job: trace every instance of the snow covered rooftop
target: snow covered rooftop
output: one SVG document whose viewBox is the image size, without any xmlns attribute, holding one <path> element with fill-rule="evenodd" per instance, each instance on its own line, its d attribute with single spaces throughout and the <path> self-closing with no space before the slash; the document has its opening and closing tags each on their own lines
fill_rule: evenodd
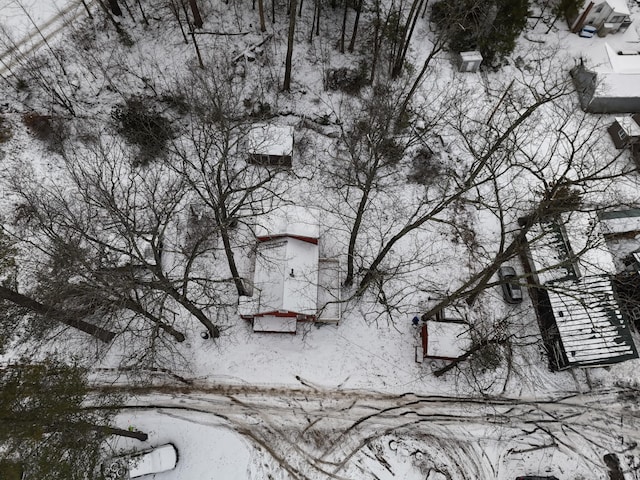
<svg viewBox="0 0 640 480">
<path fill-rule="evenodd" d="M 455 359 L 461 356 L 471 348 L 472 343 L 469 331 L 469 324 L 458 322 L 427 320 L 424 325 L 422 330 L 423 342 L 423 356 L 426 358 L 434 358 Z"/>
<path fill-rule="evenodd" d="M 562 345 L 567 358 L 567 364 L 577 366 L 600 365 L 619 362 L 638 357 L 628 326 L 623 318 L 613 292 L 611 281 L 605 276 L 587 276 L 574 281 L 556 283 L 547 291 Z"/>
<path fill-rule="evenodd" d="M 320 212 L 316 209 L 301 206 L 287 205 L 267 213 L 259 217 L 256 227 L 256 237 L 260 239 L 263 238 L 281 236 L 291 236 L 302 237 L 310 239 L 318 239 L 320 235 L 319 218 Z"/>
<path fill-rule="evenodd" d="M 614 274 L 616 270 L 613 258 L 604 239 L 599 222 L 592 213 L 572 212 L 563 216 L 564 223 L 549 221 L 539 223 L 533 226 L 527 235 L 531 260 L 539 283 L 543 285 L 549 282 L 569 278 L 575 279 L 587 275 L 599 275 Z"/>
<path fill-rule="evenodd" d="M 623 15 L 631 15 L 626 0 L 606 0 L 605 2 L 612 8 L 614 12 Z M 594 2 L 597 4 L 599 2 Z"/>
<path fill-rule="evenodd" d="M 610 278 L 616 271 L 614 260 L 605 243 L 600 224 L 592 214 L 577 212 L 563 215 L 564 223 L 550 221 L 538 223 L 528 234 L 530 267 L 534 272 L 534 280 L 542 287 L 537 294 L 543 298 L 548 295 L 549 303 L 547 307 L 542 299 L 536 303 L 544 325 L 556 324 L 557 332 L 552 328 L 547 333 L 547 339 L 552 345 L 555 338 L 567 360 L 557 359 L 558 367 L 600 365 L 614 363 L 637 357 L 637 353 L 626 322 L 621 313 L 614 294 Z"/>
<path fill-rule="evenodd" d="M 250 155 L 261 155 L 285 157 L 291 157 L 293 152 L 294 140 L 294 127 L 290 126 L 282 126 L 270 124 L 255 124 L 248 133 L 247 147 Z"/>
<path fill-rule="evenodd" d="M 640 209 L 627 209 L 629 210 L 603 212 L 599 213 L 599 217 L 603 233 L 606 235 L 613 235 L 640 231 Z"/>
<path fill-rule="evenodd" d="M 275 312 L 308 315 L 315 315 L 317 311 L 319 256 L 318 245 L 286 236 L 285 238 L 258 243 L 258 247 L 254 280 L 254 291 L 255 305 L 253 315 L 262 315 Z"/>
<path fill-rule="evenodd" d="M 594 69 L 598 74 L 594 96 L 599 97 L 636 97 L 640 96 L 640 91 L 638 87 L 640 84 L 640 50 L 636 47 L 633 51 L 629 50 L 616 50 L 607 43 L 605 43 L 606 58 L 609 61 Z"/>
<path fill-rule="evenodd" d="M 623 51 L 622 50 L 616 51 L 607 43 L 605 43 L 605 47 L 610 66 L 612 72 L 620 74 L 640 74 L 640 51 L 637 46 L 632 50 L 627 49 Z"/>
</svg>

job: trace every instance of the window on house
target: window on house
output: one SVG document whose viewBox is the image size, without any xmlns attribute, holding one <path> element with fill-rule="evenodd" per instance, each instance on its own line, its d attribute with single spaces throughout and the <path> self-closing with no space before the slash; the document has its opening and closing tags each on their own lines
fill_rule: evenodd
<svg viewBox="0 0 640 480">
<path fill-rule="evenodd" d="M 623 130 L 619 130 L 618 133 L 619 138 L 622 140 L 624 140 L 627 136 L 625 131 Z"/>
<path fill-rule="evenodd" d="M 625 16 L 620 15 L 616 15 L 611 18 L 611 23 L 620 23 L 623 21 L 624 17 Z"/>
<path fill-rule="evenodd" d="M 595 9 L 595 13 L 599 13 L 603 10 L 604 6 L 602 3 L 601 5 L 600 5 Z"/>
</svg>

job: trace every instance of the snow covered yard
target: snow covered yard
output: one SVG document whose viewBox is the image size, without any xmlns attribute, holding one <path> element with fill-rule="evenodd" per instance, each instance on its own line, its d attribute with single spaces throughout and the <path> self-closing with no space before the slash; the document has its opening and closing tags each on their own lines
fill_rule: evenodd
<svg viewBox="0 0 640 480">
<path fill-rule="evenodd" d="M 99 240 L 78 263 L 46 265 L 48 238 L 42 233 L 19 245 L 17 283 L 27 293 L 35 283 L 64 272 L 72 286 L 96 280 L 86 266 L 99 257 L 101 272 L 139 263 L 138 270 L 160 265 L 166 278 L 198 277 L 184 288 L 193 303 L 167 288 L 145 298 L 146 317 L 132 304 L 127 314 L 110 315 L 104 323 L 120 333 L 108 346 L 71 330 L 47 329 L 37 344 L 23 330 L 7 351 L 7 359 L 36 348 L 37 356 L 76 357 L 95 367 L 92 382 L 107 385 L 121 368 L 116 385 L 146 381 L 145 372 L 163 370 L 156 382 L 178 389 L 158 407 L 153 394 L 133 396 L 143 402 L 118 414 L 117 424 L 149 433 L 147 443 L 119 440 L 109 444 L 118 452 L 174 443 L 180 452 L 177 469 L 154 476 L 158 479 L 250 478 L 512 479 L 520 475 L 554 475 L 561 479 L 607 479 L 604 453 L 637 454 L 635 399 L 624 397 L 638 388 L 637 359 L 604 368 L 551 372 L 527 287 L 522 305 L 506 305 L 493 275 L 471 308 L 457 302 L 477 341 L 509 338 L 508 347 L 490 348 L 441 377 L 433 374 L 447 364 L 446 360 L 415 362 L 418 328 L 411 321 L 448 297 L 464 292 L 464 281 L 488 268 L 517 234 L 517 218 L 533 209 L 541 192 L 563 178 L 583 188 L 584 206 L 637 204 L 638 179 L 628 155 L 617 156 L 606 130 L 612 118 L 580 115 L 575 93 L 565 86 L 569 69 L 581 55 L 597 66 L 606 60 L 604 42 L 634 46 L 638 40 L 637 22 L 622 36 L 585 39 L 569 33 L 560 20 L 548 34 L 543 23 L 521 39 L 502 70 L 460 75 L 446 50 L 438 53 L 412 104 L 413 121 L 395 141 L 409 144 L 403 157 L 384 164 L 361 220 L 354 285 L 342 289 L 341 319 L 337 326 L 298 322 L 296 334 L 255 334 L 249 321 L 238 317 L 234 279 L 248 280 L 255 257 L 255 220 L 280 203 L 309 206 L 321 211 L 319 255 L 346 263 L 359 197 L 349 165 L 376 142 L 377 114 L 409 89 L 411 78 L 404 76 L 371 95 L 366 86 L 361 97 L 325 89 L 327 69 L 356 66 L 367 46 L 341 55 L 334 46 L 341 16 L 335 11 L 327 33 L 307 42 L 313 12 L 305 6 L 297 28 L 292 91 L 281 92 L 288 21 L 280 9 L 267 37 L 258 32 L 257 13 L 244 3 L 225 7 L 201 0 L 206 33 L 184 37 L 169 8 L 154 12 L 145 28 L 138 13 L 118 19 L 122 35 L 92 3 L 95 19 L 89 22 L 78 2 L 75 20 L 51 42 L 65 54 L 59 66 L 43 47 L 37 60 L 26 56 L 2 73 L 7 90 L 2 118 L 12 135 L 1 145 L 3 231 L 17 237 L 33 228 L 28 212 L 47 207 L 69 208 L 60 240 L 85 225 Z M 268 171 L 238 161 L 226 170 L 207 169 L 213 157 L 235 159 L 252 123 L 265 120 L 295 129 L 292 172 Z M 168 158 L 148 161 L 125 141 L 112 120 L 141 105 L 144 98 L 155 110 L 133 110 L 138 119 L 160 113 L 177 130 L 167 138 Z M 226 219 L 206 194 L 216 173 L 257 195 Z M 0 3 L 0 12 L 14 42 L 27 37 L 31 28 L 16 0 Z M 524 111 L 531 94 L 558 96 L 522 120 L 525 127 L 512 133 L 509 150 L 494 142 Z M 204 248 L 189 258 L 183 244 L 192 204 L 217 211 L 197 218 L 208 232 L 189 239 Z M 420 20 L 408 58 L 419 68 L 434 37 L 428 22 Z M 210 128 L 227 110 L 234 126 L 207 144 L 195 125 L 202 106 Z M 65 3 L 21 2 L 37 24 L 46 23 Z M 375 270 L 367 267 L 399 231 L 418 218 L 428 219 L 394 243 Z M 53 133 L 39 138 L 37 126 L 24 120 L 32 110 L 48 120 Z M 114 202 L 126 197 L 126 216 L 99 203 L 115 184 Z M 229 232 L 239 274 L 231 272 L 224 232 Z M 357 284 L 370 272 L 375 273 L 367 289 L 356 296 Z M 219 338 L 194 314 L 196 310 L 214 322 Z M 14 87 L 14 75 L 33 83 L 25 90 Z M 158 316 L 165 322 L 162 332 L 145 321 Z M 188 389 L 221 389 L 195 398 Z M 416 173 L 412 157 L 433 169 Z M 92 178 L 105 180 L 84 191 L 82 184 Z M 147 271 L 131 279 L 146 288 Z M 381 143 L 381 151 L 394 153 L 399 145 Z M 525 277 L 519 256 L 508 260 Z M 554 404 L 576 397 L 566 411 Z M 166 128 L 163 122 L 150 124 L 154 134 Z M 140 223 L 127 229 L 127 214 Z M 143 214 L 153 209 L 157 226 Z M 437 198 L 461 198 L 439 205 Z M 117 295 L 113 283 L 101 288 Z M 473 188 L 455 193 L 473 179 Z M 485 400 L 487 410 L 471 406 Z M 575 147 L 579 161 L 566 153 Z M 495 146 L 494 157 L 484 157 Z"/>
</svg>

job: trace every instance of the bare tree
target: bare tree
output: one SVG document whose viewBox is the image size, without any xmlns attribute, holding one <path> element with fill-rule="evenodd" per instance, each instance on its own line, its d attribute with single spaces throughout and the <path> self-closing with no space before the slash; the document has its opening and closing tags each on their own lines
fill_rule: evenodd
<svg viewBox="0 0 640 480">
<path fill-rule="evenodd" d="M 285 63 L 285 70 L 283 86 L 283 91 L 290 91 L 293 52 L 295 36 L 296 12 L 296 0 L 291 0 L 289 12 L 289 25 L 286 56 Z"/>
<path fill-rule="evenodd" d="M 237 266 L 234 243 L 238 241 L 238 227 L 252 222 L 256 215 L 266 213 L 278 202 L 285 191 L 286 170 L 279 166 L 266 167 L 249 163 L 247 136 L 253 128 L 253 121 L 241 105 L 239 92 L 223 77 L 205 72 L 201 75 L 197 75 L 189 82 L 192 88 L 186 94 L 192 104 L 197 105 L 191 117 L 191 129 L 187 136 L 174 142 L 174 153 L 180 160 L 173 165 L 194 194 L 193 201 L 205 206 L 204 215 L 212 215 L 210 235 L 219 235 L 232 279 L 239 296 L 245 296 L 248 292 Z M 261 148 L 259 144 L 251 148 Z"/>
<path fill-rule="evenodd" d="M 44 187 L 26 183 L 24 174 L 21 179 L 14 178 L 14 187 L 28 211 L 30 225 L 43 241 L 36 245 L 44 257 L 43 267 L 54 274 L 44 275 L 40 282 L 43 292 L 53 298 L 60 298 L 67 303 L 90 305 L 93 310 L 118 323 L 120 312 L 126 311 L 136 319 L 151 325 L 150 337 L 162 332 L 168 334 L 175 340 L 182 341 L 186 337 L 172 324 L 176 304 L 185 309 L 205 327 L 211 337 L 218 338 L 220 331 L 203 310 L 216 303 L 216 292 L 207 279 L 192 273 L 196 258 L 185 258 L 177 226 L 184 207 L 186 184 L 161 166 L 149 167 L 143 171 L 137 170 L 123 151 L 121 143 L 108 145 L 101 144 L 67 153 L 66 162 L 67 181 L 71 187 L 60 185 Z"/>
</svg>

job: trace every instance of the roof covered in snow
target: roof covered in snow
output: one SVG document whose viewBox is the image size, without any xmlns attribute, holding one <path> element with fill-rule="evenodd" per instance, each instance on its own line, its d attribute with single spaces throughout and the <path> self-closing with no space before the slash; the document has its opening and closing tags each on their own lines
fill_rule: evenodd
<svg viewBox="0 0 640 480">
<path fill-rule="evenodd" d="M 608 62 L 594 69 L 598 73 L 595 93 L 595 97 L 640 97 L 640 92 L 638 86 L 640 83 L 640 51 L 637 47 L 633 50 L 616 50 L 607 43 L 604 44 Z"/>
<path fill-rule="evenodd" d="M 530 255 L 537 278 L 538 283 L 545 284 L 551 281 L 562 280 L 569 278 L 574 279 L 588 275 L 604 275 L 616 273 L 614 261 L 605 241 L 600 224 L 594 214 L 581 212 L 572 212 L 563 215 L 560 222 L 554 221 L 541 222 L 533 226 L 526 236 L 529 246 Z"/>
<path fill-rule="evenodd" d="M 424 352 L 425 357 L 443 358 L 454 359 L 460 357 L 470 349 L 472 344 L 471 338 L 469 332 L 470 328 L 468 324 L 459 322 L 441 321 L 429 320 L 425 322 L 426 332 L 426 348 Z"/>
<path fill-rule="evenodd" d="M 640 209 L 629 209 L 625 210 L 603 212 L 599 213 L 599 217 L 603 233 L 609 235 L 640 231 Z"/>
<path fill-rule="evenodd" d="M 604 276 L 587 276 L 574 281 L 555 283 L 547 291 L 562 345 L 569 365 L 581 366 L 598 365 L 621 362 L 638 356 L 627 322 L 623 318 L 612 288 L 611 280 Z"/>
<path fill-rule="evenodd" d="M 259 238 L 281 236 L 291 236 L 304 237 L 312 239 L 318 239 L 320 235 L 319 219 L 320 213 L 317 209 L 306 207 L 291 205 L 287 205 L 260 216 L 256 228 L 256 236 Z"/>
<path fill-rule="evenodd" d="M 623 15 L 631 15 L 626 0 L 606 0 L 606 3 L 617 13 Z M 602 2 L 600 2 L 593 2 L 598 4 Z"/>
<path fill-rule="evenodd" d="M 290 126 L 282 126 L 270 124 L 254 124 L 247 134 L 247 143 L 248 153 L 252 155 L 287 156 L 292 156 L 294 143 L 294 127 Z"/>
<path fill-rule="evenodd" d="M 283 238 L 259 243 L 258 247 L 254 279 L 254 296 L 256 301 L 255 308 L 252 314 L 257 315 L 274 312 L 314 315 L 317 311 L 319 256 L 318 245 L 293 238 Z"/>
</svg>

